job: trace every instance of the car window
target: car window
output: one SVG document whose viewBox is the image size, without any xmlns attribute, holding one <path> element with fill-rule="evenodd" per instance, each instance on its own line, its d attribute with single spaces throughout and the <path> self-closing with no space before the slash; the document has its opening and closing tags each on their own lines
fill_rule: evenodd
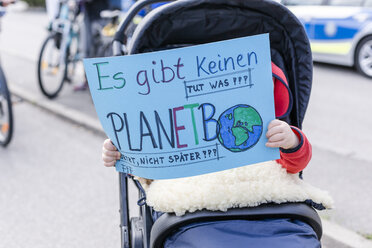
<svg viewBox="0 0 372 248">
<path fill-rule="evenodd" d="M 366 0 L 364 4 L 365 7 L 372 7 L 372 0 Z"/>
<path fill-rule="evenodd" d="M 308 1 L 300 0 L 283 0 L 280 2 L 284 5 L 320 5 L 325 1 L 323 0 L 306 0 Z"/>
<path fill-rule="evenodd" d="M 330 0 L 328 4 L 328 5 L 335 6 L 361 6 L 363 2 L 363 0 Z"/>
</svg>

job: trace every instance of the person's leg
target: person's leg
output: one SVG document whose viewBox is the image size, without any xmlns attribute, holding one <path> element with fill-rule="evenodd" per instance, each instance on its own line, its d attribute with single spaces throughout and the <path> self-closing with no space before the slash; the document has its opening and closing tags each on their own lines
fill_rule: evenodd
<svg viewBox="0 0 372 248">
<path fill-rule="evenodd" d="M 82 55 L 83 58 L 86 58 L 91 57 L 91 53 L 90 43 L 92 39 L 91 22 L 89 15 L 85 12 L 83 16 L 83 21 L 82 26 L 80 30 L 80 40 Z"/>
<path fill-rule="evenodd" d="M 92 41 L 92 37 L 91 22 L 89 14 L 85 11 L 83 15 L 83 21 L 80 30 L 80 37 L 79 41 L 80 43 L 79 45 L 81 53 L 81 58 L 88 58 L 93 56 L 92 46 L 91 41 Z M 83 91 L 87 89 L 88 87 L 86 76 L 84 74 L 84 81 L 79 84 L 74 86 L 74 91 Z"/>
<path fill-rule="evenodd" d="M 45 5 L 46 3 L 46 8 L 49 21 L 50 22 L 57 16 L 59 7 L 59 1 L 55 0 L 46 0 Z"/>
<path fill-rule="evenodd" d="M 107 0 L 97 0 L 97 1 L 85 3 L 84 13 L 84 17 L 83 26 L 81 32 L 81 41 L 83 54 L 82 52 L 82 58 L 86 58 L 95 57 L 97 48 L 95 42 L 95 35 L 94 31 L 98 31 L 94 27 L 100 20 L 100 11 L 107 9 L 109 5 Z M 74 91 L 79 91 L 87 89 L 88 85 L 86 77 L 85 76 L 84 82 L 80 85 L 74 87 Z"/>
</svg>

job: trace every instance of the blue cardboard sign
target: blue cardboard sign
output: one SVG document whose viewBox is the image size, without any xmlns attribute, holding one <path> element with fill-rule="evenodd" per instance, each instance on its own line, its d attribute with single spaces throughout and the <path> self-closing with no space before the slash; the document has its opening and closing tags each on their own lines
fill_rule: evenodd
<svg viewBox="0 0 372 248">
<path fill-rule="evenodd" d="M 273 87 L 269 41 L 269 34 L 252 36 L 176 49 L 133 55 L 114 57 L 85 59 L 84 64 L 89 86 L 98 116 L 107 135 L 122 154 L 121 158 L 116 164 L 116 170 L 151 179 L 165 179 L 191 176 L 219 171 L 279 158 L 279 149 L 265 147 L 268 123 L 275 118 L 274 110 Z"/>
</svg>

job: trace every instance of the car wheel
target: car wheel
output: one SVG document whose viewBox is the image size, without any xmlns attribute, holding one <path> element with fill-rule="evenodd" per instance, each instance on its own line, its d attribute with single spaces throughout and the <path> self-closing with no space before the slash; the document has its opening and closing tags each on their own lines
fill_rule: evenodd
<svg viewBox="0 0 372 248">
<path fill-rule="evenodd" d="M 355 55 L 355 65 L 358 71 L 362 73 L 364 75 L 368 77 L 372 78 L 372 36 L 368 36 L 361 41 L 360 42 L 357 47 Z"/>
</svg>

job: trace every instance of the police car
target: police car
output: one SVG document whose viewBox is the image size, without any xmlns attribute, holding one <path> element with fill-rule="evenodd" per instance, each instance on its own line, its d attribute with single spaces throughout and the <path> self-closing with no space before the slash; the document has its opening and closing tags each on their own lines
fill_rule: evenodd
<svg viewBox="0 0 372 248">
<path fill-rule="evenodd" d="M 314 61 L 351 66 L 355 66 L 357 70 L 366 76 L 372 78 L 372 0 L 282 0 L 281 3 L 287 6 L 298 18 L 303 24 L 310 40 Z"/>
</svg>

